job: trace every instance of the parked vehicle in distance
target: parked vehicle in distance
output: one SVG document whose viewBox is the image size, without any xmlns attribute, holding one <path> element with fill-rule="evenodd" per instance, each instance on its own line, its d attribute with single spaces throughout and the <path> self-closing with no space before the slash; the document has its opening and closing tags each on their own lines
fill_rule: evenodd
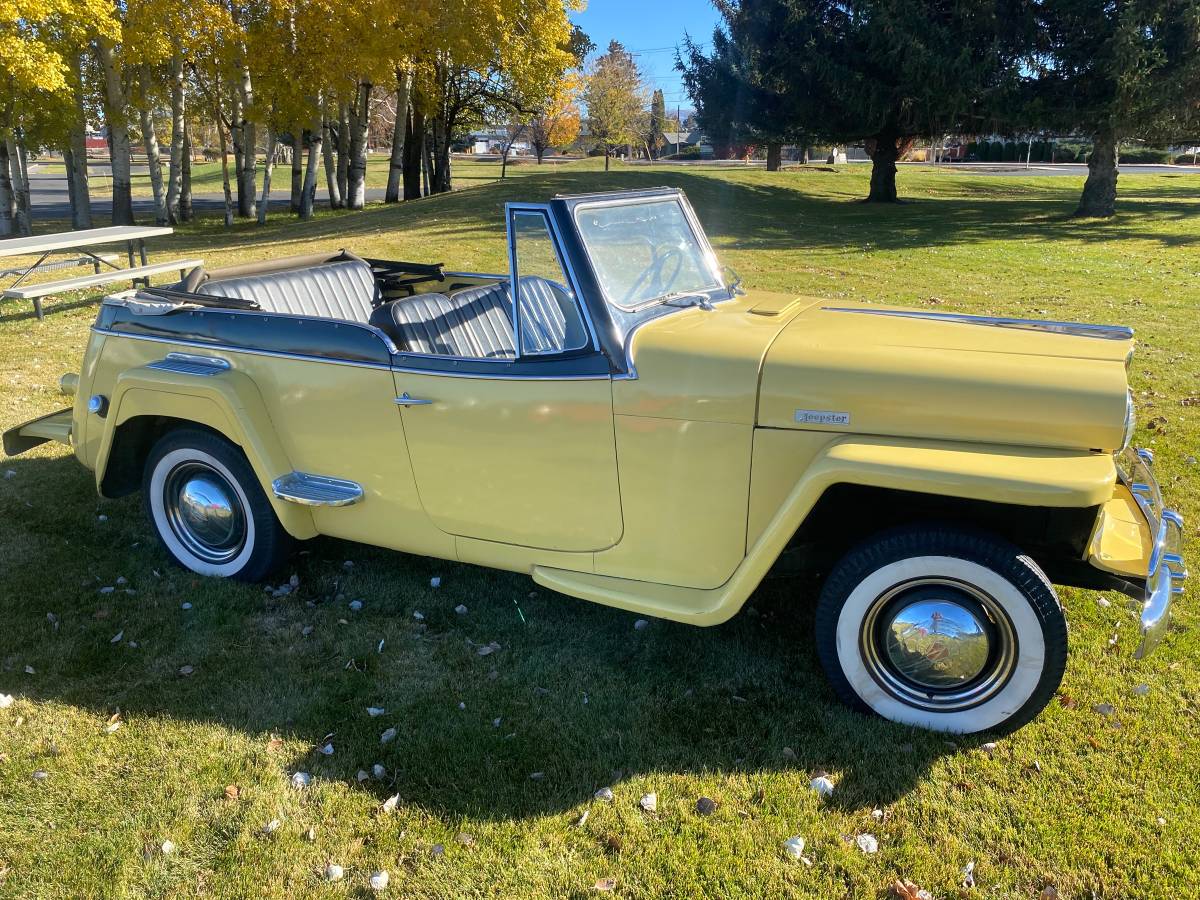
<svg viewBox="0 0 1200 900">
<path fill-rule="evenodd" d="M 181 284 L 108 298 L 101 307 L 79 372 L 61 383 L 75 405 L 4 434 L 10 455 L 52 438 L 70 444 L 106 498 L 142 491 L 154 531 L 175 561 L 200 574 L 261 580 L 284 560 L 292 541 L 323 535 L 524 573 L 556 592 L 700 626 L 733 617 L 786 549 L 827 573 L 816 607 L 816 651 L 839 698 L 854 707 L 914 726 L 961 733 L 1013 730 L 1039 713 L 1061 681 L 1067 654 L 1067 624 L 1052 583 L 1120 590 L 1143 602 L 1139 658 L 1159 643 L 1187 571 L 1179 553 L 1182 519 L 1164 505 L 1148 451 L 1129 448 L 1135 413 L 1126 374 L 1134 343 L 1128 328 L 963 315 L 744 290 L 723 272 L 685 196 L 673 189 L 566 196 L 506 206 L 510 272 L 484 275 L 338 253 L 190 273 Z"/>
</svg>

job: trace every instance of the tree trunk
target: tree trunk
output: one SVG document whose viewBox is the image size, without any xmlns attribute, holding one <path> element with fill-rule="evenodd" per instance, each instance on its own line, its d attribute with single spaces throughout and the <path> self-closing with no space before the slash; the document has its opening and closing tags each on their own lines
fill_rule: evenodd
<svg viewBox="0 0 1200 900">
<path fill-rule="evenodd" d="M 182 221 L 187 222 L 193 219 L 191 167 L 192 163 L 192 145 L 189 127 L 185 117 L 183 127 L 183 142 L 180 172 L 179 214 Z"/>
<path fill-rule="evenodd" d="M 403 200 L 419 199 L 422 195 L 421 187 L 422 149 L 422 138 L 425 127 L 425 117 L 420 108 L 420 104 L 414 99 L 411 114 L 408 119 L 403 151 L 404 162 L 403 181 Z"/>
<path fill-rule="evenodd" d="M 337 134 L 337 168 L 339 195 L 344 207 L 349 195 L 348 177 L 350 152 L 350 135 L 349 112 L 347 104 L 340 104 L 339 109 L 339 116 Z"/>
<path fill-rule="evenodd" d="M 1104 129 L 1094 135 L 1092 151 L 1088 159 L 1088 173 L 1075 216 L 1082 217 L 1110 217 L 1114 215 L 1119 163 L 1119 152 L 1115 135 L 1111 130 Z"/>
<path fill-rule="evenodd" d="M 782 162 L 782 145 L 777 142 L 770 142 L 767 144 L 766 159 L 766 170 L 772 172 L 780 171 Z"/>
<path fill-rule="evenodd" d="M 396 111 L 390 155 L 388 180 L 384 198 L 385 202 L 398 202 L 400 197 L 404 163 L 404 147 L 407 125 L 410 82 L 410 73 L 397 69 Z"/>
<path fill-rule="evenodd" d="M 241 101 L 238 93 L 234 92 L 230 99 L 231 114 L 229 118 L 228 138 L 231 145 L 233 160 L 233 182 L 235 194 L 235 213 L 239 216 L 243 215 L 242 211 L 245 206 L 242 177 L 244 148 L 244 137 L 242 133 L 243 114 Z"/>
<path fill-rule="evenodd" d="M 431 182 L 430 189 L 431 193 L 449 193 L 452 188 L 449 136 L 450 124 L 444 115 L 440 113 L 433 118 L 432 125 L 433 138 L 431 147 L 433 159 L 431 170 Z"/>
<path fill-rule="evenodd" d="M 360 210 L 365 206 L 365 185 L 367 161 L 367 146 L 369 119 L 369 103 L 372 86 L 370 82 L 362 81 L 357 85 L 355 101 L 350 110 L 350 157 L 348 173 L 348 190 L 345 199 L 346 205 L 349 209 Z"/>
<path fill-rule="evenodd" d="M 610 152 L 608 147 L 605 147 L 604 153 L 605 167 L 605 172 L 609 172 L 610 158 Z"/>
<path fill-rule="evenodd" d="M 303 129 L 293 126 L 291 144 L 291 170 L 290 193 L 290 211 L 297 214 L 301 212 L 303 189 Z"/>
<path fill-rule="evenodd" d="M 310 133 L 309 140 L 308 157 L 302 193 L 300 216 L 303 219 L 311 218 L 313 214 L 314 203 L 322 140 L 319 125 L 317 130 Z"/>
<path fill-rule="evenodd" d="M 71 191 L 72 226 L 75 229 L 88 229 L 92 227 L 87 161 L 86 140 L 86 116 L 79 55 L 75 55 L 73 63 L 73 90 L 74 115 L 70 125 L 68 135 L 70 154 L 67 176 Z"/>
<path fill-rule="evenodd" d="M 182 163 L 184 136 L 185 105 L 183 59 L 177 51 L 171 61 L 171 85 L 170 94 L 171 116 L 171 132 L 166 206 L 169 223 L 178 224 L 181 220 L 179 204 L 182 183 Z"/>
<path fill-rule="evenodd" d="M 15 200 L 11 176 L 9 154 L 7 142 L 0 140 L 0 237 L 10 237 L 16 233 L 15 210 Z"/>
<path fill-rule="evenodd" d="M 512 146 L 519 137 L 523 131 L 524 126 L 518 126 L 514 133 L 505 144 L 502 157 L 501 179 L 506 178 L 506 170 L 507 162 Z"/>
<path fill-rule="evenodd" d="M 229 164 L 229 150 L 228 143 L 220 109 L 218 107 L 215 119 L 219 136 L 220 156 L 221 160 L 225 218 L 224 223 L 226 228 L 233 227 L 234 207 L 230 181 Z"/>
<path fill-rule="evenodd" d="M 241 116 L 240 129 L 243 149 L 241 167 L 238 172 L 239 192 L 239 216 L 255 218 L 256 214 L 255 199 L 257 187 L 257 125 L 248 117 L 254 114 L 254 93 L 249 67 L 243 67 L 240 81 L 238 86 Z"/>
<path fill-rule="evenodd" d="M 334 148 L 335 141 L 334 137 L 335 133 L 333 125 L 326 114 L 323 123 L 323 131 L 322 152 L 330 209 L 341 209 L 345 206 L 340 190 Z"/>
<path fill-rule="evenodd" d="M 98 59 L 104 74 L 103 106 L 105 122 L 109 135 L 111 161 L 113 199 L 111 220 L 113 225 L 133 225 L 134 221 L 132 205 L 130 141 L 126 117 L 128 103 L 123 83 L 115 61 L 113 46 L 107 38 L 99 38 L 95 43 Z"/>
<path fill-rule="evenodd" d="M 872 163 L 869 194 L 865 201 L 870 202 L 892 203 L 897 202 L 896 175 L 897 171 L 896 163 L 899 157 L 896 135 L 885 133 L 876 136 L 868 142 L 868 150 Z"/>
<path fill-rule="evenodd" d="M 27 158 L 23 141 L 20 137 L 20 129 L 17 129 L 17 138 L 11 136 L 6 140 L 9 159 L 11 186 L 15 201 L 16 223 L 16 231 L 24 236 L 32 234 L 31 210 L 27 169 Z"/>
<path fill-rule="evenodd" d="M 155 211 L 155 225 L 168 225 L 168 206 L 163 183 L 160 152 L 152 116 L 148 107 L 144 105 L 138 110 L 144 147 L 148 165 Z"/>
<path fill-rule="evenodd" d="M 257 220 L 260 225 L 266 224 L 270 199 L 271 183 L 275 159 L 277 140 L 274 130 L 268 127 L 267 136 L 267 153 L 265 161 L 263 186 L 262 193 L 257 212 Z"/>
</svg>

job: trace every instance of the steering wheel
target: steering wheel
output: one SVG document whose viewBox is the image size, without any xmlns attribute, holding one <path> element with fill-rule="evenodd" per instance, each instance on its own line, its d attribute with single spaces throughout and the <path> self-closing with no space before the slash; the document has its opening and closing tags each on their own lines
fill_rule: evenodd
<svg viewBox="0 0 1200 900">
<path fill-rule="evenodd" d="M 650 263 L 639 273 L 622 299 L 622 304 L 629 304 L 638 293 L 644 284 L 649 284 L 651 298 L 666 294 L 679 276 L 683 262 L 683 253 L 677 246 L 663 244 L 653 249 Z"/>
</svg>

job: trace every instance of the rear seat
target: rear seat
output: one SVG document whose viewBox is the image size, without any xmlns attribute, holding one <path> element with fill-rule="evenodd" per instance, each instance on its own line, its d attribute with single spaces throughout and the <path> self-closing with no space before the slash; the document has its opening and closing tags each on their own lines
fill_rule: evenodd
<svg viewBox="0 0 1200 900">
<path fill-rule="evenodd" d="M 233 297 L 257 302 L 262 309 L 275 312 L 331 318 L 368 323 L 380 297 L 379 289 L 370 266 L 361 260 L 345 260 L 299 269 L 204 281 L 196 288 L 196 292 L 205 295 Z"/>
</svg>

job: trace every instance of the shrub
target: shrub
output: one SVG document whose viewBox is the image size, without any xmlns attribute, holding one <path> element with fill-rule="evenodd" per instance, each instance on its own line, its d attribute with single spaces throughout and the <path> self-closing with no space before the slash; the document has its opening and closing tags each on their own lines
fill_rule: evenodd
<svg viewBox="0 0 1200 900">
<path fill-rule="evenodd" d="M 1179 165 L 1194 165 L 1200 157 L 1192 153 L 1185 153 L 1176 156 L 1174 159 L 1174 164 Z"/>
<path fill-rule="evenodd" d="M 987 160 L 991 162 L 999 162 L 1003 160 L 1004 152 L 1004 144 L 999 141 L 992 141 L 989 146 Z"/>
<path fill-rule="evenodd" d="M 1171 153 L 1164 149 L 1158 149 L 1143 147 L 1120 148 L 1119 161 L 1126 163 L 1163 164 L 1171 162 Z"/>
<path fill-rule="evenodd" d="M 1003 161 L 1008 162 L 1013 162 L 1017 161 L 1019 152 L 1018 147 L 1020 146 L 1013 142 L 1004 143 L 1003 154 Z"/>
<path fill-rule="evenodd" d="M 978 143 L 974 141 L 970 141 L 966 146 L 964 156 L 964 158 L 970 160 L 979 158 L 979 147 Z"/>
</svg>

